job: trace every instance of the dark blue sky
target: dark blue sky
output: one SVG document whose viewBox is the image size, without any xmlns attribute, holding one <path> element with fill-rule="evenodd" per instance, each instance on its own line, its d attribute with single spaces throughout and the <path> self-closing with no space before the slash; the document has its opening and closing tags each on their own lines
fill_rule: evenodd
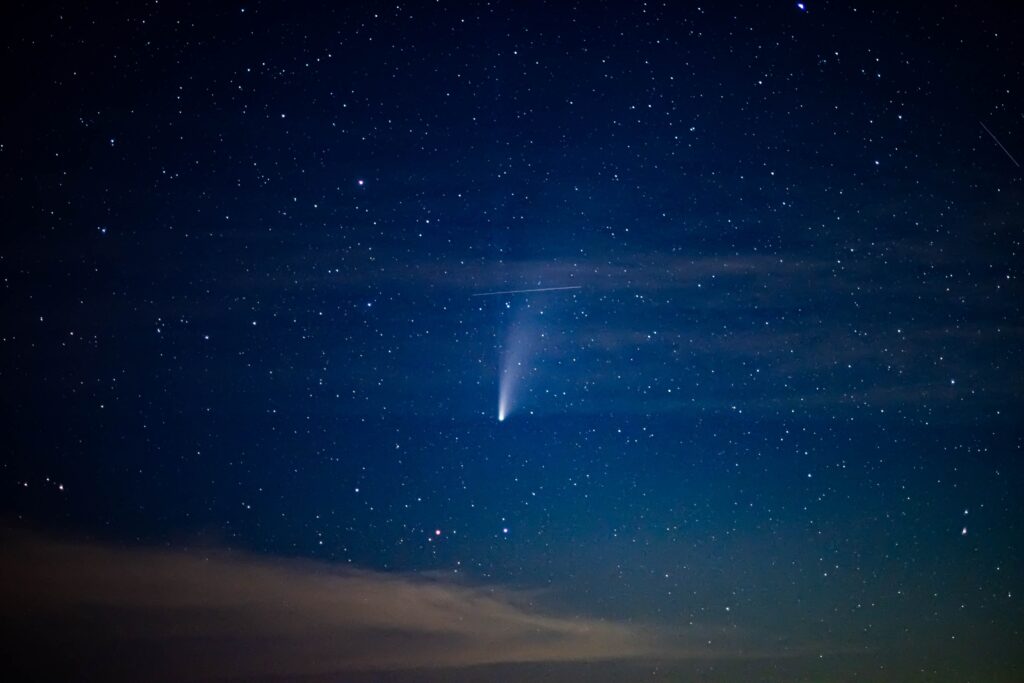
<svg viewBox="0 0 1024 683">
<path fill-rule="evenodd" d="M 4 449 L 0 464 L 6 645 L 20 651 L 14 672 L 91 679 L 397 680 L 1015 681 L 1023 662 L 1022 346 L 1022 16 L 996 6 L 797 3 L 166 3 L 87 6 L 18 3 L 2 10 L 5 106 L 0 118 L 4 229 L 0 235 Z M 578 288 L 485 297 L 480 293 L 552 287 Z M 497 421 L 503 381 L 510 414 Z"/>
</svg>

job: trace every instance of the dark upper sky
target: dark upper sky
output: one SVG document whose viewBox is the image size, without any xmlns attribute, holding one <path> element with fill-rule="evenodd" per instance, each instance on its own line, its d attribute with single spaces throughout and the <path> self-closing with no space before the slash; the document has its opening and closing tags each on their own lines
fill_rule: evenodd
<svg viewBox="0 0 1024 683">
<path fill-rule="evenodd" d="M 996 5 L 809 2 L 743 3 L 542 2 L 8 4 L 0 20 L 5 68 L 0 118 L 3 452 L 0 456 L 4 646 L 25 653 L 12 666 L 41 677 L 149 679 L 402 680 L 1016 681 L 1024 664 L 1024 472 L 1020 402 L 1024 381 L 1022 17 Z M 559 286 L 559 291 L 473 296 Z"/>
</svg>

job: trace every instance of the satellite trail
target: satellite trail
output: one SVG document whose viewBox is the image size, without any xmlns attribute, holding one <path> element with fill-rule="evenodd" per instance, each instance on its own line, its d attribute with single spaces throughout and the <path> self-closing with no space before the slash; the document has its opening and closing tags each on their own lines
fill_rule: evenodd
<svg viewBox="0 0 1024 683">
<path fill-rule="evenodd" d="M 561 286 L 559 287 L 554 287 L 527 289 L 498 291 L 472 294 L 473 297 L 490 296 L 512 294 L 518 294 L 555 291 L 572 290 L 582 289 L 582 286 Z"/>
<path fill-rule="evenodd" d="M 983 122 L 979 121 L 979 122 L 982 127 L 995 142 L 1017 167 L 1020 168 L 1021 166 L 1008 150 L 1007 150 L 999 140 L 988 128 Z"/>
</svg>

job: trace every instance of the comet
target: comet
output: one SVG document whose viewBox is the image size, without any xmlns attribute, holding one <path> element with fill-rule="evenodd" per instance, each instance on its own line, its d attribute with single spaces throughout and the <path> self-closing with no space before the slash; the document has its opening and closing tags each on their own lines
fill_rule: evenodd
<svg viewBox="0 0 1024 683">
<path fill-rule="evenodd" d="M 517 406 L 519 395 L 528 370 L 528 359 L 534 340 L 533 326 L 525 320 L 521 319 L 509 327 L 501 355 L 498 395 L 498 405 L 497 418 L 499 422 L 504 422 Z"/>
<path fill-rule="evenodd" d="M 471 294 L 472 297 L 477 297 L 503 295 L 520 294 L 558 291 L 575 290 L 581 289 L 581 286 L 560 286 L 558 287 L 552 287 L 512 290 L 497 291 Z"/>
</svg>

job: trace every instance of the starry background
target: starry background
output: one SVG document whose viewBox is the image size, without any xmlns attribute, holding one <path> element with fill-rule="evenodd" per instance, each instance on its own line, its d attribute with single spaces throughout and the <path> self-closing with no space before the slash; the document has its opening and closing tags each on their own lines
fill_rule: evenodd
<svg viewBox="0 0 1024 683">
<path fill-rule="evenodd" d="M 896 4 L 494 2 L 9 4 L 3 11 L 4 105 L 0 118 L 3 438 L 0 519 L 17 532 L 128 549 L 218 547 L 262 558 L 442 582 L 529 590 L 538 611 L 652 629 L 687 648 L 599 663 L 597 658 L 493 664 L 437 675 L 495 680 L 843 680 L 1014 681 L 1024 663 L 1024 472 L 1019 405 L 1024 374 L 1021 268 L 1023 134 L 1021 16 L 995 4 L 934 4 L 920 11 Z M 519 362 L 510 417 L 497 421 L 497 390 L 511 346 Z M 579 286 L 575 290 L 480 297 L 497 290 Z"/>
</svg>

